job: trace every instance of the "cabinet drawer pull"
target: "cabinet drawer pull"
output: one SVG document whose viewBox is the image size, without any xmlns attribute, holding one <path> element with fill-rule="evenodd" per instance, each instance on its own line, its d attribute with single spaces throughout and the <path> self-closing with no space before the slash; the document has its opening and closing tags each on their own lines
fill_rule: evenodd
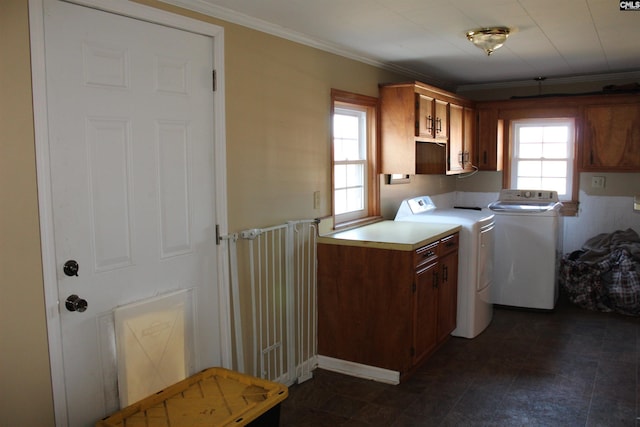
<svg viewBox="0 0 640 427">
<path fill-rule="evenodd" d="M 435 255 L 435 252 L 431 250 L 430 250 L 423 252 L 423 258 L 429 258 Z"/>
</svg>

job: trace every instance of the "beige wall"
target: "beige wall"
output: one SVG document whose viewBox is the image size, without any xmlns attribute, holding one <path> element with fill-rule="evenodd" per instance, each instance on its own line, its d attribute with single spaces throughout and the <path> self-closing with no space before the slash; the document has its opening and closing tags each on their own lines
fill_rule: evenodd
<svg viewBox="0 0 640 427">
<path fill-rule="evenodd" d="M 0 4 L 0 94 L 0 213 L 0 426 L 53 426 L 53 410 L 46 329 L 40 249 L 34 141 L 32 114 L 27 2 L 23 0 L 3 0 Z"/>
<path fill-rule="evenodd" d="M 287 220 L 316 218 L 330 214 L 330 94 L 331 87 L 377 97 L 377 84 L 394 77 L 375 68 L 270 36 L 262 35 L 242 27 L 228 26 L 225 30 L 227 45 L 226 59 L 227 71 L 227 159 L 229 214 L 229 227 L 231 231 L 280 224 Z M 321 191 L 321 204 L 319 209 L 313 209 L 313 191 Z"/>
</svg>

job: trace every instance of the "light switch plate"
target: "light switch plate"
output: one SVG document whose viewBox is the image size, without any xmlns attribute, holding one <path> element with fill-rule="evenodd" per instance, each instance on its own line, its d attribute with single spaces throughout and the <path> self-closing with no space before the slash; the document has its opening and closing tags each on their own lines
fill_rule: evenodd
<svg viewBox="0 0 640 427">
<path fill-rule="evenodd" d="M 638 195 L 634 197 L 634 211 L 640 211 L 640 195 Z"/>
</svg>

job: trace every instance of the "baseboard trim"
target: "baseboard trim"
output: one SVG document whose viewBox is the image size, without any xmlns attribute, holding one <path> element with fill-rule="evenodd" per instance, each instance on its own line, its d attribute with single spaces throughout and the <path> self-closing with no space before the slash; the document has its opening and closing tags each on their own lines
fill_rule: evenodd
<svg viewBox="0 0 640 427">
<path fill-rule="evenodd" d="M 318 367 L 323 369 L 348 375 L 366 379 L 370 379 L 379 382 L 395 385 L 400 383 L 400 372 L 377 367 L 339 359 L 318 355 Z"/>
</svg>

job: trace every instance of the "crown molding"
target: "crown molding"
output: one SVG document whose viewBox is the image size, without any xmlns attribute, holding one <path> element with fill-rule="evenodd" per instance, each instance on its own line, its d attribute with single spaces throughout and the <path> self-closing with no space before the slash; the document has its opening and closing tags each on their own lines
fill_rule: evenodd
<svg viewBox="0 0 640 427">
<path fill-rule="evenodd" d="M 449 87 L 456 86 L 450 81 L 446 81 L 408 69 L 398 65 L 385 62 L 354 52 L 339 45 L 312 38 L 306 35 L 278 25 L 223 7 L 209 3 L 203 0 L 158 0 L 164 3 L 179 7 L 242 26 L 317 49 L 402 75 L 408 78 L 428 82 L 434 85 Z"/>
</svg>

